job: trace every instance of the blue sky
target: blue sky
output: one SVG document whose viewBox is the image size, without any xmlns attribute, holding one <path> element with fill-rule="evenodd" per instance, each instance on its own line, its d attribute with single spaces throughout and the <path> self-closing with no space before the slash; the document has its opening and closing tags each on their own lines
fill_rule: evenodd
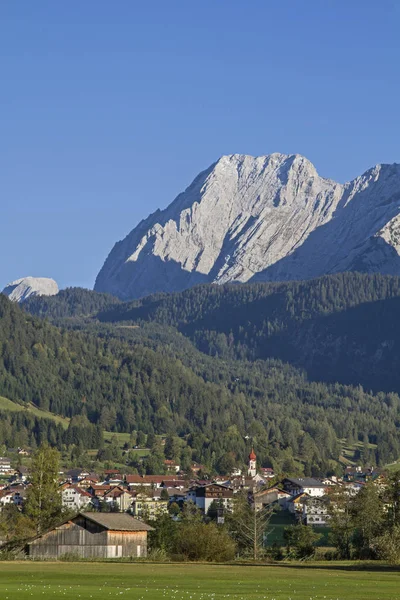
<svg viewBox="0 0 400 600">
<path fill-rule="evenodd" d="M 186 0 L 108 1 L 1 0 L 0 7 L 0 195 L 1 206 L 0 265 L 0 288 L 11 280 L 25 275 L 52 276 L 62 285 L 92 286 L 96 275 L 114 242 L 125 236 L 149 212 L 166 206 L 198 173 L 223 154 L 242 153 L 257 155 L 279 152 L 305 154 L 322 175 L 346 182 L 378 162 L 400 162 L 400 3 L 396 0 L 249 0 Z"/>
</svg>

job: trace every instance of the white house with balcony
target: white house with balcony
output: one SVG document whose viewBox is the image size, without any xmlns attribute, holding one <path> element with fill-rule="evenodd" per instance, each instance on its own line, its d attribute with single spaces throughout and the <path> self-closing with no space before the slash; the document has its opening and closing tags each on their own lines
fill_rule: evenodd
<svg viewBox="0 0 400 600">
<path fill-rule="evenodd" d="M 314 497 L 304 499 L 303 504 L 302 522 L 306 525 L 321 526 L 325 526 L 329 523 L 330 517 L 328 513 L 328 502 L 326 498 Z"/>
<path fill-rule="evenodd" d="M 87 491 L 76 486 L 71 485 L 63 489 L 61 493 L 62 499 L 62 505 L 70 510 L 79 512 L 81 510 L 85 508 L 90 504 L 92 500 L 92 496 Z"/>
<path fill-rule="evenodd" d="M 2 475 L 9 474 L 12 470 L 11 466 L 11 462 L 9 458 L 4 457 L 0 457 L 0 475 Z"/>
<path fill-rule="evenodd" d="M 212 503 L 214 502 L 228 510 L 232 510 L 233 496 L 233 492 L 232 488 L 216 483 L 211 483 L 206 485 L 190 488 L 187 494 L 187 500 L 194 502 L 199 509 L 206 515 Z"/>
<path fill-rule="evenodd" d="M 310 477 L 303 478 L 287 478 L 283 479 L 282 484 L 283 489 L 289 493 L 293 496 L 296 496 L 300 494 L 307 494 L 311 497 L 321 497 L 325 495 L 329 486 L 318 480 Z"/>
</svg>

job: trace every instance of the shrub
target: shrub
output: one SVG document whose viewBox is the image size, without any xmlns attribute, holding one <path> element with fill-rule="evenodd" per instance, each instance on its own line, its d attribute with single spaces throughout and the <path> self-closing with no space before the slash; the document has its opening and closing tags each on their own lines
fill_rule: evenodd
<svg viewBox="0 0 400 600">
<path fill-rule="evenodd" d="M 377 557 L 388 562 L 391 564 L 400 564 L 400 525 L 398 525 L 393 527 L 393 529 L 384 533 L 383 535 L 376 538 L 375 543 Z"/>
<path fill-rule="evenodd" d="M 187 560 L 195 561 L 200 560 L 221 562 L 225 562 L 231 560 L 235 557 L 236 545 L 225 529 L 219 527 L 213 523 L 206 524 L 196 520 L 192 522 L 183 523 L 179 529 L 175 541 L 175 546 L 173 554 L 185 556 Z"/>
<path fill-rule="evenodd" d="M 22 550 L 16 549 L 10 550 L 12 549 L 4 549 L 0 551 L 0 561 L 24 560 L 27 558 L 26 554 Z"/>
<path fill-rule="evenodd" d="M 269 556 L 275 561 L 279 561 L 283 560 L 284 556 L 281 546 L 275 541 L 268 551 Z"/>
<path fill-rule="evenodd" d="M 151 561 L 162 562 L 166 562 L 169 560 L 169 556 L 164 548 L 152 548 L 148 554 L 147 558 Z"/>
<path fill-rule="evenodd" d="M 301 524 L 297 524 L 285 528 L 284 533 L 284 537 L 287 543 L 289 553 L 293 558 L 302 559 L 312 558 L 315 553 L 315 548 L 314 544 L 321 538 L 321 534 L 315 532 L 312 527 Z"/>
</svg>

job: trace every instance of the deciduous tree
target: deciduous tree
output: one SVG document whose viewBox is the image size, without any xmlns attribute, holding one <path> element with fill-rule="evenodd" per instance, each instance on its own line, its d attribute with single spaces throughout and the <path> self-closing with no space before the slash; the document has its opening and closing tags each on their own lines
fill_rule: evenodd
<svg viewBox="0 0 400 600">
<path fill-rule="evenodd" d="M 59 463 L 59 454 L 56 449 L 43 445 L 35 453 L 32 459 L 31 472 L 31 485 L 28 489 L 24 512 L 30 517 L 36 528 L 37 533 L 40 534 L 47 529 L 54 525 L 62 516 L 62 501 L 58 483 Z"/>
</svg>

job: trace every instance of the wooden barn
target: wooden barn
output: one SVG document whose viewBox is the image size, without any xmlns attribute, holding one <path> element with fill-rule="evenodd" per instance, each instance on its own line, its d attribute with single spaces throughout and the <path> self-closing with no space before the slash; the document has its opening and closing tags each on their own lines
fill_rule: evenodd
<svg viewBox="0 0 400 600">
<path fill-rule="evenodd" d="M 130 557 L 143 557 L 147 555 L 147 533 L 153 528 L 125 513 L 81 513 L 72 519 L 39 536 L 28 544 L 28 554 L 33 558 L 51 558 L 56 559 L 69 553 L 84 558 L 107 558 Z"/>
</svg>

